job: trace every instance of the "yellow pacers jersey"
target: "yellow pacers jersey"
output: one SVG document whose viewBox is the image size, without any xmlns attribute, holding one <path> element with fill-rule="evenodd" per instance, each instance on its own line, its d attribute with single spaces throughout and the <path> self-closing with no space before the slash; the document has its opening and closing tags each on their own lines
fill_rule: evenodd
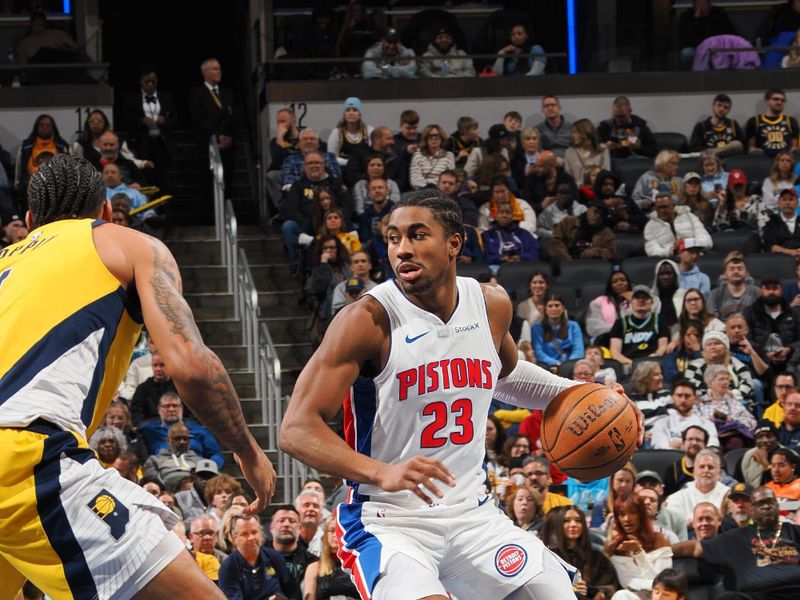
<svg viewBox="0 0 800 600">
<path fill-rule="evenodd" d="M 86 437 L 96 428 L 127 369 L 141 326 L 138 298 L 130 296 L 101 260 L 94 245 L 92 229 L 104 222 L 83 219 L 57 221 L 34 230 L 26 240 L 0 250 L 0 427 L 25 427 L 38 418 L 46 419 L 61 428 Z"/>
</svg>

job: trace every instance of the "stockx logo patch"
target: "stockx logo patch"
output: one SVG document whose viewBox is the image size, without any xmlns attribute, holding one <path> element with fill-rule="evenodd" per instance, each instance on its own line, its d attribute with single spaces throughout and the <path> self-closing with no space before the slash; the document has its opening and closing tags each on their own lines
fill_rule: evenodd
<svg viewBox="0 0 800 600">
<path fill-rule="evenodd" d="M 112 494 L 104 488 L 86 504 L 94 514 L 109 527 L 110 533 L 115 540 L 119 540 L 124 535 L 129 519 L 129 509 L 124 505 Z"/>
</svg>

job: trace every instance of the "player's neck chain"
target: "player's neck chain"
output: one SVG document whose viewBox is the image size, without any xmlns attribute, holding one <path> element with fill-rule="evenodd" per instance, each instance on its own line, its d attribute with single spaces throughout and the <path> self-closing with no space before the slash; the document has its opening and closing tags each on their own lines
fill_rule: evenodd
<svg viewBox="0 0 800 600">
<path fill-rule="evenodd" d="M 776 532 L 771 546 L 767 552 L 757 558 L 756 563 L 758 567 L 770 566 L 771 562 L 771 557 L 780 538 L 782 527 L 782 523 L 779 523 L 779 526 Z M 765 544 L 758 527 L 756 525 L 756 530 L 757 536 L 763 550 Z"/>
</svg>

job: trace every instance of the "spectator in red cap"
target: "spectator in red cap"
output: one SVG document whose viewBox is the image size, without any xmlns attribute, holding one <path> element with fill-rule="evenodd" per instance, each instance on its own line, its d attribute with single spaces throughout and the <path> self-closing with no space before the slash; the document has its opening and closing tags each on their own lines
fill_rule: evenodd
<svg viewBox="0 0 800 600">
<path fill-rule="evenodd" d="M 762 236 L 764 251 L 785 254 L 796 258 L 800 256 L 800 229 L 797 216 L 798 196 L 793 187 L 781 191 L 778 200 L 778 213 L 770 215 L 769 220 L 762 229 Z"/>
<path fill-rule="evenodd" d="M 747 177 L 741 169 L 733 169 L 729 172 L 727 189 L 722 193 L 717 205 L 717 209 L 713 221 L 713 228 L 720 231 L 726 231 L 744 229 L 750 229 L 754 231 L 760 231 L 765 225 L 769 219 L 769 213 L 764 205 L 762 198 L 758 195 L 747 195 Z"/>
</svg>

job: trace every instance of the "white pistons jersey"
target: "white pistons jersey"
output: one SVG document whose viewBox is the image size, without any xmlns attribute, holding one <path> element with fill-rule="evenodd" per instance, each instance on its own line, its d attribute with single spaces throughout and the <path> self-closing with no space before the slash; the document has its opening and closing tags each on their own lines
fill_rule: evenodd
<svg viewBox="0 0 800 600">
<path fill-rule="evenodd" d="M 346 440 L 356 451 L 386 463 L 395 464 L 416 456 L 424 456 L 440 460 L 455 475 L 456 487 L 438 483 L 445 496 L 438 503 L 451 504 L 482 495 L 485 478 L 482 463 L 485 452 L 485 435 L 487 415 L 501 368 L 501 362 L 493 342 L 487 314 L 487 306 L 480 284 L 474 279 L 457 277 L 458 300 L 456 309 L 447 324 L 435 315 L 412 304 L 392 280 L 384 283 L 367 292 L 384 307 L 389 319 L 391 342 L 388 360 L 382 372 L 372 380 L 359 379 L 354 385 L 344 407 Z M 410 492 L 387 493 L 376 486 L 349 482 L 355 494 L 367 499 L 399 504 L 419 504 L 419 499 Z"/>
</svg>

